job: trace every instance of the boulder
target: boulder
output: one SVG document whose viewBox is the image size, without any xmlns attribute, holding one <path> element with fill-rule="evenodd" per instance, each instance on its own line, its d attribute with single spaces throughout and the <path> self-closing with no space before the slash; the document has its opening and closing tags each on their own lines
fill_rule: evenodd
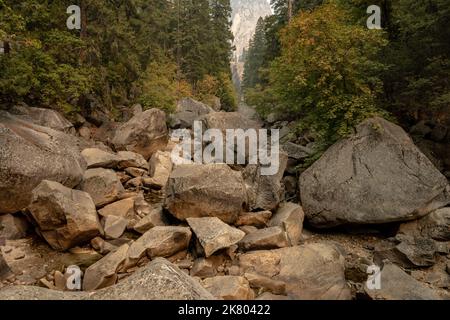
<svg viewBox="0 0 450 320">
<path fill-rule="evenodd" d="M 167 145 L 168 139 L 168 131 L 166 123 L 166 116 L 164 112 L 158 109 L 153 109 L 145 111 L 141 114 L 135 116 L 130 120 L 122 125 L 117 129 L 112 142 L 117 151 L 131 151 L 142 155 L 145 159 L 149 159 L 155 152 L 162 149 Z"/>
<path fill-rule="evenodd" d="M 82 183 L 80 185 L 80 189 L 90 194 L 96 206 L 97 207 L 101 207 L 116 201 L 125 190 L 122 185 L 117 175 L 113 170 L 99 168 L 97 169 L 91 169 L 87 170 L 84 174 Z"/>
<path fill-rule="evenodd" d="M 29 225 L 25 218 L 26 217 L 7 214 L 5 215 L 0 215 L 0 238 L 10 240 L 14 240 L 24 238 L 27 234 L 28 228 L 29 230 Z"/>
<path fill-rule="evenodd" d="M 239 246 L 243 249 L 247 251 L 251 250 L 255 250 L 274 249 L 288 247 L 289 243 L 286 233 L 281 227 L 269 227 L 271 228 L 260 229 L 255 231 L 248 234 L 240 241 Z"/>
<path fill-rule="evenodd" d="M 334 246 L 324 243 L 316 243 L 268 251 L 256 251 L 243 254 L 239 258 L 240 267 L 242 272 L 258 274 L 286 284 L 286 295 L 292 298 L 302 300 L 351 300 L 351 294 L 346 282 L 345 277 L 344 258 Z"/>
<path fill-rule="evenodd" d="M 149 164 L 148 163 L 143 156 L 137 153 L 128 151 L 118 151 L 117 155 L 119 159 L 118 165 L 118 169 L 123 170 L 130 167 L 140 168 L 146 170 L 150 169 L 149 168 Z"/>
<path fill-rule="evenodd" d="M 254 293 L 250 287 L 249 283 L 244 277 L 234 276 L 215 276 L 217 277 L 209 278 L 203 280 L 202 285 L 214 296 L 219 299 L 226 300 L 250 300 L 254 299 Z"/>
<path fill-rule="evenodd" d="M 93 140 L 98 141 L 99 141 L 105 144 L 105 145 L 112 146 L 112 141 L 116 133 L 116 132 L 120 125 L 119 123 L 108 120 L 106 120 L 99 126 L 101 127 L 93 129 L 93 134 L 91 134 Z"/>
<path fill-rule="evenodd" d="M 217 275 L 217 270 L 222 261 L 220 260 L 218 256 L 212 256 L 214 257 L 206 258 L 199 258 L 195 260 L 191 270 L 190 271 L 190 275 L 194 277 L 205 278 L 213 277 Z"/>
<path fill-rule="evenodd" d="M 129 263 L 126 265 L 131 265 L 138 262 L 143 257 L 146 255 L 152 259 L 156 257 L 169 257 L 179 252 L 188 248 L 192 234 L 189 228 L 184 227 L 165 226 L 161 227 L 154 227 L 148 231 L 133 243 L 131 245 L 128 254 Z"/>
<path fill-rule="evenodd" d="M 214 112 L 204 115 L 203 122 L 207 129 L 218 129 L 225 133 L 227 129 L 241 129 L 245 130 L 250 129 L 259 129 L 262 127 L 258 122 L 242 116 L 239 112 Z"/>
<path fill-rule="evenodd" d="M 54 250 L 66 250 L 77 245 L 82 244 L 89 241 L 100 233 L 101 228 L 98 219 L 96 209 L 91 197 L 86 193 L 82 191 L 70 189 L 56 182 L 48 181 L 44 180 L 33 190 L 31 202 L 28 209 L 32 218 L 37 224 L 39 232 Z"/>
<path fill-rule="evenodd" d="M 385 264 L 381 274 L 381 289 L 369 289 L 366 284 L 365 291 L 368 296 L 374 300 L 441 300 L 442 298 L 433 290 L 410 276 L 394 264 L 389 263 Z"/>
<path fill-rule="evenodd" d="M 184 98 L 178 102 L 176 110 L 174 114 L 170 116 L 171 127 L 178 129 L 187 129 L 192 128 L 195 121 L 200 120 L 202 116 L 210 113 L 214 111 L 213 109 L 206 105 L 200 102 L 194 100 L 190 98 Z"/>
<path fill-rule="evenodd" d="M 302 207 L 294 203 L 282 203 L 276 213 L 272 218 L 268 224 L 269 226 L 273 227 L 277 226 L 282 228 L 286 233 L 290 246 L 294 246 L 299 244 L 300 242 L 303 228 L 304 214 Z"/>
<path fill-rule="evenodd" d="M 129 248 L 129 244 L 125 244 L 119 248 L 115 251 L 110 253 L 106 256 L 89 267 L 85 272 L 83 283 L 83 291 L 93 291 L 97 290 L 114 285 L 117 281 L 117 274 L 119 270 L 124 264 L 126 260 Z"/>
<path fill-rule="evenodd" d="M 233 223 L 246 206 L 247 200 L 246 192 L 244 182 L 241 173 L 233 170 L 228 166 L 224 164 L 215 164 L 203 165 L 194 164 L 190 165 L 178 165 L 172 172 L 169 178 L 165 203 L 166 207 L 172 215 L 181 220 L 185 220 L 191 217 L 217 217 L 223 221 L 229 223 Z"/>
<path fill-rule="evenodd" d="M 189 225 L 199 240 L 204 250 L 206 257 L 209 257 L 219 250 L 229 247 L 239 242 L 246 234 L 242 231 L 226 224 L 216 217 L 212 217 L 210 218 L 188 218 L 187 221 Z"/>
<path fill-rule="evenodd" d="M 36 125 L 49 128 L 67 133 L 73 133 L 74 129 L 73 125 L 57 111 L 50 109 L 38 108 L 34 107 L 30 107 L 23 105 L 15 105 L 9 112 L 14 115 L 18 118 Z"/>
<path fill-rule="evenodd" d="M 316 227 L 333 227 L 344 224 L 371 224 L 413 220 L 424 216 L 431 212 L 444 206 L 449 203 L 447 179 L 437 170 L 426 156 L 422 154 L 409 137 L 400 127 L 381 118 L 376 117 L 365 121 L 358 126 L 355 134 L 338 142 L 325 152 L 323 156 L 300 176 L 300 191 L 304 211 L 309 222 Z"/>
<path fill-rule="evenodd" d="M 260 212 L 249 212 L 241 213 L 238 218 L 238 219 L 235 223 L 236 226 L 254 226 L 258 228 L 262 228 L 266 227 L 268 223 L 272 216 L 272 212 L 270 211 L 262 211 Z"/>
<path fill-rule="evenodd" d="M 418 237 L 420 237 L 437 240 L 438 241 L 450 241 L 450 208 L 443 208 L 435 211 L 425 217 L 411 222 L 405 223 L 400 226 L 399 232 L 400 234 L 411 235 Z"/>
<path fill-rule="evenodd" d="M 96 168 L 115 168 L 120 160 L 117 155 L 95 148 L 89 148 L 83 150 L 81 154 L 85 160 L 87 164 L 87 169 Z"/>
<path fill-rule="evenodd" d="M 286 142 L 288 143 L 283 144 L 282 148 L 288 155 L 288 157 L 297 160 L 302 160 L 306 159 L 314 153 L 314 150 L 311 149 L 307 147 L 290 142 Z"/>
<path fill-rule="evenodd" d="M 249 205 L 249 207 L 252 211 L 259 210 L 272 210 L 277 208 L 278 204 L 283 200 L 284 190 L 281 183 L 287 164 L 287 154 L 280 150 L 279 157 L 279 164 L 278 171 L 273 175 L 261 175 L 261 165 L 248 165 L 243 171 L 243 175 L 247 189 Z"/>
<path fill-rule="evenodd" d="M 0 250 L 0 280 L 7 277 L 11 274 L 11 271 L 8 265 L 1 252 Z"/>
<path fill-rule="evenodd" d="M 170 174 L 172 170 L 173 166 L 171 158 L 171 154 L 168 152 L 157 151 L 151 158 L 149 162 L 150 168 L 149 175 L 150 173 L 150 178 L 144 179 L 144 185 L 147 185 L 158 190 L 163 189 L 166 187 Z"/>
<path fill-rule="evenodd" d="M 50 180 L 60 182 L 71 189 L 80 183 L 86 166 L 77 146 L 79 142 L 76 138 L 61 132 L 44 127 L 38 126 L 15 117 L 6 112 L 0 111 L 0 213 L 14 213 L 23 209 L 29 204 L 31 197 L 31 191 L 43 180 Z"/>
</svg>

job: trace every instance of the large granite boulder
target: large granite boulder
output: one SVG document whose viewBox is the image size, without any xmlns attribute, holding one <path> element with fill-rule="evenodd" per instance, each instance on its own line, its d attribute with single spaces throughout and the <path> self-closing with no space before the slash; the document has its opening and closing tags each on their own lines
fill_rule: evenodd
<svg viewBox="0 0 450 320">
<path fill-rule="evenodd" d="M 80 183 L 86 166 L 85 160 L 81 157 L 78 146 L 79 142 L 76 138 L 61 132 L 46 127 L 42 127 L 20 119 L 6 112 L 0 111 L 0 213 L 14 213 L 23 209 L 29 204 L 31 197 L 31 191 L 43 180 L 49 180 L 59 182 L 70 188 L 74 187 Z"/>
<path fill-rule="evenodd" d="M 214 111 L 214 110 L 205 104 L 190 98 L 184 98 L 178 102 L 176 110 L 174 114 L 170 118 L 171 126 L 174 128 L 193 128 L 194 122 L 201 119 L 201 117 Z"/>
<path fill-rule="evenodd" d="M 355 134 L 338 142 L 326 151 L 322 157 L 300 176 L 300 192 L 304 211 L 309 222 L 316 227 L 332 227 L 344 224 L 371 224 L 413 220 L 421 217 L 449 203 L 447 179 L 436 169 L 428 158 L 419 151 L 410 138 L 400 127 L 381 118 L 376 117 L 367 120 L 358 126 Z"/>
<path fill-rule="evenodd" d="M 165 200 L 166 207 L 172 215 L 181 220 L 185 220 L 191 217 L 216 217 L 225 222 L 230 223 L 234 222 L 246 206 L 247 202 L 247 197 L 244 183 L 241 172 L 234 171 L 228 166 L 224 164 L 212 164 L 206 165 L 188 164 L 177 166 L 172 172 L 169 178 L 167 189 L 167 196 Z"/>
<path fill-rule="evenodd" d="M 158 109 L 151 109 L 135 116 L 132 119 L 118 127 L 113 138 L 112 142 L 117 151 L 130 151 L 138 153 L 148 160 L 156 151 L 161 150 L 167 145 L 168 139 L 168 130 L 166 122 L 166 116 L 164 112 Z"/>
<path fill-rule="evenodd" d="M 38 231 L 49 244 L 53 248 L 57 250 L 66 250 L 75 246 L 86 243 L 100 234 L 101 227 L 98 220 L 96 209 L 91 197 L 86 193 L 82 191 L 70 189 L 56 182 L 48 181 L 43 180 L 33 191 L 32 196 L 31 203 L 28 207 L 31 216 L 38 226 Z"/>
</svg>

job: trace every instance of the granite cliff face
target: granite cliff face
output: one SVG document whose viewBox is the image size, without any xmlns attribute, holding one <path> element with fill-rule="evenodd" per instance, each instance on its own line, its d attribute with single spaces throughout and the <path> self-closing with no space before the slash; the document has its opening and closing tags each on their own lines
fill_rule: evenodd
<svg viewBox="0 0 450 320">
<path fill-rule="evenodd" d="M 257 22 L 260 17 L 265 17 L 272 14 L 271 8 L 268 0 L 231 0 L 232 10 L 233 8 L 232 17 L 233 24 L 231 28 L 235 38 L 234 43 L 236 50 L 234 54 L 232 63 L 233 75 L 235 83 L 239 84 L 243 74 L 244 68 L 243 51 L 248 48 L 248 45 L 254 33 Z"/>
</svg>

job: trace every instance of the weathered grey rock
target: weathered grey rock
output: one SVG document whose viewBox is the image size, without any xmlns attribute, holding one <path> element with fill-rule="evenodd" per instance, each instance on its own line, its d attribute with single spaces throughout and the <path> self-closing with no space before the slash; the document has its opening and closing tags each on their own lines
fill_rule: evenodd
<svg viewBox="0 0 450 320">
<path fill-rule="evenodd" d="M 282 203 L 276 213 L 272 218 L 268 224 L 268 225 L 272 227 L 277 226 L 281 227 L 286 233 L 290 246 L 294 246 L 300 243 L 303 227 L 304 217 L 304 213 L 302 207 L 294 203 L 288 203 Z"/>
<path fill-rule="evenodd" d="M 106 241 L 102 238 L 101 237 L 97 237 L 93 239 L 92 239 L 90 243 L 92 247 L 102 255 L 106 255 L 113 251 L 115 251 L 117 248 L 118 247 Z"/>
<path fill-rule="evenodd" d="M 203 280 L 202 285 L 214 296 L 219 299 L 228 300 L 250 300 L 254 299 L 254 293 L 251 289 L 248 281 L 244 277 L 232 276 L 215 276 L 217 277 L 209 278 Z"/>
<path fill-rule="evenodd" d="M 122 170 L 131 167 L 140 168 L 145 170 L 149 170 L 149 165 L 147 161 L 145 160 L 143 156 L 137 153 L 128 151 L 118 151 L 117 155 L 119 159 L 118 165 L 118 169 Z"/>
<path fill-rule="evenodd" d="M 113 216 L 125 218 L 133 218 L 135 215 L 134 204 L 135 206 L 135 198 L 131 197 L 132 198 L 127 198 L 113 203 L 106 206 L 99 210 L 98 209 L 98 214 L 103 217 Z"/>
<path fill-rule="evenodd" d="M 81 154 L 85 160 L 87 164 L 88 169 L 95 168 L 113 168 L 117 166 L 119 159 L 117 155 L 95 148 L 89 148 L 83 150 Z"/>
<path fill-rule="evenodd" d="M 257 230 L 248 234 L 243 238 L 239 244 L 240 247 L 247 251 L 251 250 L 255 250 L 274 249 L 288 247 L 289 243 L 286 232 L 282 228 L 277 226 L 278 227 L 273 227 Z"/>
<path fill-rule="evenodd" d="M 10 275 L 11 271 L 0 250 L 0 279 L 1 281 L 4 277 L 5 278 Z"/>
<path fill-rule="evenodd" d="M 250 129 L 258 129 L 262 127 L 258 122 L 242 116 L 243 115 L 237 112 L 213 112 L 204 116 L 203 121 L 207 129 L 218 129 L 225 133 L 227 129 L 241 129 L 245 130 Z"/>
<path fill-rule="evenodd" d="M 174 265 L 164 259 L 157 258 L 146 266 L 138 270 L 132 275 L 114 286 L 100 290 L 94 293 L 81 292 L 77 293 L 50 290 L 38 287 L 16 286 L 10 286 L 0 291 L 0 300 L 118 300 L 196 300 L 211 300 L 215 298 L 196 281 L 187 275 Z"/>
<path fill-rule="evenodd" d="M 187 221 L 189 225 L 196 235 L 200 242 L 205 252 L 207 258 L 219 250 L 229 247 L 239 242 L 246 234 L 242 231 L 226 224 L 216 217 L 212 217 L 210 218 L 188 218 Z"/>
<path fill-rule="evenodd" d="M 372 290 L 365 286 L 365 291 L 373 300 L 441 300 L 441 298 L 435 291 L 411 277 L 398 267 L 391 263 L 385 264 L 381 274 L 381 289 Z"/>
<path fill-rule="evenodd" d="M 128 254 L 128 258 L 131 264 L 137 262 L 146 255 L 152 259 L 158 257 L 169 257 L 179 252 L 188 248 L 192 234 L 189 228 L 183 227 L 164 226 L 162 227 L 155 227 L 151 229 L 133 243 L 131 245 Z"/>
<path fill-rule="evenodd" d="M 149 175 L 150 173 L 150 178 L 144 179 L 144 184 L 152 187 L 158 189 L 163 189 L 166 187 L 170 174 L 172 171 L 173 166 L 171 158 L 171 154 L 169 152 L 165 152 L 157 151 L 151 158 L 149 162 L 150 168 Z"/>
<path fill-rule="evenodd" d="M 224 164 L 219 164 L 201 165 L 194 164 L 190 165 L 178 165 L 172 172 L 169 179 L 167 190 L 167 196 L 165 200 L 165 205 L 169 212 L 177 218 L 181 220 L 191 217 L 217 217 L 225 222 L 233 223 L 246 205 L 247 201 L 245 186 L 241 173 L 230 169 L 230 167 Z"/>
<path fill-rule="evenodd" d="M 129 245 L 125 244 L 116 250 L 117 251 L 112 252 L 88 268 L 85 272 L 83 283 L 83 291 L 93 291 L 114 285 L 117 281 L 117 273 L 124 264 L 126 260 L 129 249 Z"/>
<path fill-rule="evenodd" d="M 249 207 L 252 211 L 261 210 L 274 210 L 282 200 L 284 191 L 282 187 L 281 183 L 287 164 L 287 154 L 280 150 L 279 157 L 279 164 L 278 171 L 273 175 L 261 175 L 261 165 L 249 165 L 243 170 L 243 175 L 247 189 L 249 205 Z"/>
<path fill-rule="evenodd" d="M 357 133 L 335 144 L 315 163 L 300 176 L 301 197 L 304 211 L 310 223 L 317 227 L 332 227 L 343 224 L 360 224 L 383 223 L 412 220 L 423 216 L 449 203 L 447 179 L 434 167 L 428 158 L 419 151 L 410 138 L 400 127 L 381 118 L 371 118 L 357 127 Z"/>
<path fill-rule="evenodd" d="M 174 128 L 192 128 L 195 121 L 200 120 L 202 116 L 210 113 L 214 111 L 213 109 L 206 105 L 200 102 L 194 100 L 190 98 L 184 98 L 178 102 L 177 106 L 176 111 L 170 118 L 171 126 Z"/>
<path fill-rule="evenodd" d="M 128 219 L 118 216 L 109 215 L 104 218 L 103 219 L 103 226 L 105 237 L 108 239 L 116 239 L 122 236 L 127 227 L 129 223 Z"/>
<path fill-rule="evenodd" d="M 220 259 L 216 259 L 220 257 L 212 256 L 214 257 L 206 258 L 199 258 L 194 261 L 194 265 L 190 271 L 190 275 L 194 277 L 206 278 L 213 277 L 217 275 L 217 269 L 220 264 Z"/>
<path fill-rule="evenodd" d="M 401 225 L 398 233 L 410 235 L 419 236 L 432 239 L 439 241 L 450 241 L 450 208 L 443 208 L 435 211 L 421 219 L 406 223 Z"/>
<path fill-rule="evenodd" d="M 286 142 L 288 143 L 283 144 L 282 149 L 288 154 L 289 158 L 291 158 L 297 160 L 302 160 L 307 158 L 313 154 L 314 152 L 313 150 L 307 147 L 290 142 Z"/>
<path fill-rule="evenodd" d="M 32 195 L 31 203 L 28 208 L 31 216 L 38 226 L 40 233 L 49 244 L 56 250 L 66 250 L 77 245 L 87 242 L 98 235 L 101 229 L 95 207 L 91 197 L 87 193 L 77 190 L 70 189 L 56 182 L 48 181 L 44 180 L 33 190 Z"/>
<path fill-rule="evenodd" d="M 122 185 L 117 175 L 113 170 L 99 168 L 97 169 L 90 169 L 85 172 L 82 183 L 80 185 L 81 190 L 89 193 L 97 207 L 101 207 L 116 201 L 125 190 Z"/>
<path fill-rule="evenodd" d="M 160 226 L 164 226 L 168 225 L 168 223 L 163 211 L 162 207 L 156 207 L 151 209 L 151 211 L 135 224 L 134 229 L 137 232 L 143 234 L 149 230 L 155 227 Z"/>
<path fill-rule="evenodd" d="M 76 138 L 58 131 L 36 125 L 19 119 L 4 111 L 0 111 L 0 213 L 14 213 L 23 209 L 29 204 L 31 197 L 31 192 L 41 181 L 46 179 L 62 183 L 67 187 L 72 188 L 79 184 L 82 178 L 86 165 L 80 154 L 77 146 L 79 142 Z"/>
<path fill-rule="evenodd" d="M 14 240 L 24 238 L 27 234 L 27 230 L 29 229 L 29 225 L 25 218 L 26 217 L 8 214 L 7 214 L 5 215 L 0 215 L 0 238 L 10 240 Z"/>
<path fill-rule="evenodd" d="M 141 114 L 135 116 L 129 121 L 123 124 L 118 128 L 112 141 L 116 149 L 122 151 L 131 151 L 142 155 L 145 159 L 149 159 L 155 152 L 162 149 L 167 145 L 168 139 L 168 131 L 166 123 L 166 116 L 164 112 L 158 109 L 153 109 L 145 111 Z"/>
<path fill-rule="evenodd" d="M 10 111 L 10 113 L 15 115 L 16 117 L 25 121 L 30 122 L 36 125 L 46 127 L 67 133 L 74 133 L 74 128 L 71 122 L 70 122 L 59 113 L 55 110 L 42 108 L 30 107 L 23 105 L 15 105 Z"/>
<path fill-rule="evenodd" d="M 262 211 L 260 212 L 251 212 L 241 213 L 238 218 L 238 219 L 235 223 L 236 226 L 254 226 L 258 228 L 261 228 L 266 227 L 269 221 L 272 216 L 272 212 L 270 211 Z"/>
<path fill-rule="evenodd" d="M 239 257 L 239 262 L 242 273 L 255 273 L 285 283 L 287 295 L 295 299 L 305 300 L 347 300 L 351 299 L 351 294 L 346 282 L 344 272 L 344 258 L 334 246 L 322 243 L 317 243 L 268 251 L 255 251 L 244 254 Z"/>
</svg>

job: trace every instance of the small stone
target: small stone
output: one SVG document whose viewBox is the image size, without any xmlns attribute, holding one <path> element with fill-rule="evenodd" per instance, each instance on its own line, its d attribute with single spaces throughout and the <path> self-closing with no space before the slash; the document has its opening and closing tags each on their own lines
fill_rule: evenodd
<svg viewBox="0 0 450 320">
<path fill-rule="evenodd" d="M 118 247 L 111 244 L 107 242 L 103 239 L 99 237 L 97 237 L 91 240 L 91 246 L 102 255 L 106 255 L 111 252 L 117 249 Z"/>
<path fill-rule="evenodd" d="M 269 228 L 258 230 L 247 235 L 243 238 L 239 244 L 240 247 L 247 251 L 252 250 L 257 250 L 274 249 L 288 247 L 289 243 L 286 234 L 282 228 L 278 227 Z"/>
<path fill-rule="evenodd" d="M 218 256 L 213 256 L 209 258 L 202 258 L 196 259 L 190 273 L 191 276 L 203 278 L 207 278 L 217 276 L 217 271 L 221 272 L 218 269 L 223 261 L 222 257 Z"/>
<path fill-rule="evenodd" d="M 65 276 L 61 272 L 57 270 L 54 274 L 54 282 L 57 290 L 64 291 L 65 291 L 67 287 L 66 284 L 66 280 Z"/>
<path fill-rule="evenodd" d="M 235 224 L 237 226 L 253 226 L 259 228 L 263 228 L 267 226 L 267 224 L 272 216 L 272 212 L 270 211 L 263 211 L 261 212 L 255 212 L 243 213 L 239 215 L 238 219 Z"/>
<path fill-rule="evenodd" d="M 39 285 L 42 287 L 44 287 L 48 289 L 54 290 L 58 289 L 54 286 L 54 284 L 49 281 L 45 278 L 41 278 L 39 281 Z"/>
<path fill-rule="evenodd" d="M 219 250 L 229 247 L 239 242 L 245 236 L 244 232 L 235 228 L 231 227 L 216 217 L 211 218 L 188 218 L 187 221 L 199 240 L 205 252 L 207 258 Z"/>
<path fill-rule="evenodd" d="M 250 300 L 254 299 L 254 293 L 251 289 L 249 283 L 246 279 L 242 277 L 230 276 L 215 276 L 217 277 L 209 278 L 203 280 L 203 285 L 211 294 L 217 298 L 225 300 Z"/>
<path fill-rule="evenodd" d="M 15 259 L 13 260 L 20 260 L 25 258 L 25 254 L 20 252 L 16 254 L 15 254 L 13 258 Z"/>
<path fill-rule="evenodd" d="M 261 288 L 274 294 L 281 295 L 285 295 L 286 293 L 286 284 L 282 281 L 274 280 L 264 276 L 252 273 L 245 273 L 244 276 L 249 282 L 250 286 L 253 288 Z"/>
<path fill-rule="evenodd" d="M 127 219 L 120 217 L 110 215 L 112 216 L 108 216 L 103 219 L 103 226 L 106 238 L 109 239 L 116 239 L 120 237 L 124 232 L 129 222 Z"/>
<path fill-rule="evenodd" d="M 148 173 L 148 171 L 143 169 L 131 167 L 127 168 L 126 167 L 125 171 L 127 174 L 133 177 L 142 177 L 147 175 Z"/>
</svg>

